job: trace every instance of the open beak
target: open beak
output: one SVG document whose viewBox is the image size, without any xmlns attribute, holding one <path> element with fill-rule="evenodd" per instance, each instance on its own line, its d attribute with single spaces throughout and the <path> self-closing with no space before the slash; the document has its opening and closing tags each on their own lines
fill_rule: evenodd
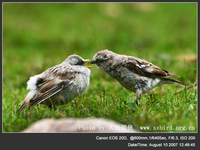
<svg viewBox="0 0 200 150">
<path fill-rule="evenodd" d="M 84 62 L 84 64 L 90 61 L 89 59 L 85 59 Z M 90 68 L 93 66 L 86 66 L 84 67 Z"/>
</svg>

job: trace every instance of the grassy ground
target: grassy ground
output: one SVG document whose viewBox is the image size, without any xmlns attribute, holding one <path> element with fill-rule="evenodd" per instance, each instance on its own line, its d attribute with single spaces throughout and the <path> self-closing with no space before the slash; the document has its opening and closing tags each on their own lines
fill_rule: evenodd
<svg viewBox="0 0 200 150">
<path fill-rule="evenodd" d="M 141 106 L 130 107 L 130 102 L 136 99 L 135 94 L 126 90 L 116 81 L 100 70 L 95 66 L 91 69 L 91 83 L 84 95 L 77 98 L 70 103 L 64 106 L 60 106 L 55 110 L 50 110 L 46 107 L 42 105 L 28 109 L 20 115 L 15 113 L 28 92 L 26 89 L 26 83 L 29 77 L 40 73 L 48 68 L 60 63 L 65 60 L 68 56 L 75 53 L 86 59 L 91 59 L 96 52 L 106 48 L 120 54 L 131 55 L 145 59 L 164 69 L 168 70 L 173 74 L 182 76 L 178 79 L 190 84 L 196 82 L 197 56 L 197 4 L 193 3 L 100 3 L 38 3 L 3 3 L 3 96 L 2 100 L 3 110 L 3 132 L 18 132 L 24 129 L 34 122 L 41 119 L 48 118 L 63 118 L 70 117 L 77 118 L 94 117 L 111 119 L 124 124 L 131 125 L 138 130 L 152 132 L 197 132 L 197 93 L 194 87 L 177 94 L 173 94 L 178 90 L 184 88 L 178 85 L 167 85 L 155 88 L 153 91 L 142 96 L 140 102 Z M 153 130 L 141 130 L 142 126 L 149 126 Z M 165 126 L 174 127 L 166 131 Z"/>
</svg>

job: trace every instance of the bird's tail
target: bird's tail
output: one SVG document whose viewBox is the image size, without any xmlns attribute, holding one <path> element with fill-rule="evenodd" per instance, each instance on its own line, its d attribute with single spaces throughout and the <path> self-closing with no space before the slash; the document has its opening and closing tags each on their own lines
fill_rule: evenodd
<svg viewBox="0 0 200 150">
<path fill-rule="evenodd" d="M 33 98 L 35 95 L 35 91 L 30 91 L 27 95 L 25 99 L 22 101 L 22 105 L 21 106 L 18 110 L 19 113 L 23 111 L 26 107 L 27 105 L 28 107 L 30 103 L 29 103 Z"/>
<path fill-rule="evenodd" d="M 23 101 L 22 104 L 18 110 L 18 113 L 20 113 L 25 109 L 28 104 L 26 101 Z"/>
<path fill-rule="evenodd" d="M 184 82 L 173 79 L 165 78 L 164 81 L 166 83 L 176 83 L 187 86 L 190 85 Z"/>
</svg>

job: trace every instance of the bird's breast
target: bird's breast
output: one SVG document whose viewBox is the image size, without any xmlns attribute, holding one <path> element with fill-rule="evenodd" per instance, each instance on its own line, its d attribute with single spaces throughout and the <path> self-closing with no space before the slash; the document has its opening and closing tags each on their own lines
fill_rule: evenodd
<svg viewBox="0 0 200 150">
<path fill-rule="evenodd" d="M 108 74 L 114 78 L 119 81 L 119 83 L 127 89 L 128 89 L 134 92 L 138 89 L 140 89 L 144 92 L 146 92 L 150 90 L 156 86 L 160 83 L 160 79 L 156 78 L 152 78 L 141 76 L 128 70 L 126 67 L 122 67 L 122 66 L 115 69 L 111 69 L 111 70 Z"/>
<path fill-rule="evenodd" d="M 72 88 L 73 88 L 73 91 L 77 91 L 78 90 L 80 95 L 84 93 L 87 89 L 89 86 L 90 82 L 90 78 L 88 74 L 79 73 L 78 75 L 77 73 L 75 80 L 74 80 Z"/>
</svg>

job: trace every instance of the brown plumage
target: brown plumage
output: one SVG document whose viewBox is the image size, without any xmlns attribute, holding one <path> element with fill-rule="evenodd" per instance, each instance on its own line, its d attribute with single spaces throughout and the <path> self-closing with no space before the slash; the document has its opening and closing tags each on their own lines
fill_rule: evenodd
<svg viewBox="0 0 200 150">
<path fill-rule="evenodd" d="M 90 73 L 89 66 L 84 66 L 84 64 L 89 60 L 84 60 L 84 59 L 77 55 L 70 55 L 65 61 L 60 64 L 50 68 L 38 75 L 36 75 L 30 78 L 30 79 L 27 83 L 27 89 L 31 90 L 27 95 L 25 99 L 22 102 L 21 106 L 18 110 L 18 113 L 19 112 L 23 111 L 26 107 L 27 106 L 31 107 L 29 106 L 37 105 L 41 103 L 49 106 L 50 107 L 56 105 L 65 104 L 72 100 L 79 95 L 83 94 L 87 89 L 89 85 L 89 83 L 90 77 L 89 79 Z"/>
<path fill-rule="evenodd" d="M 156 66 L 151 63 L 146 61 L 147 60 L 138 59 L 140 58 L 132 57 L 128 56 L 125 60 L 124 66 L 129 69 L 129 70 L 134 72 L 140 75 L 150 77 L 168 78 L 177 78 L 180 76 L 172 75 L 167 71 Z"/>
<path fill-rule="evenodd" d="M 175 75 L 169 74 L 171 73 L 166 70 L 162 69 L 155 65 L 145 60 L 136 57 L 123 55 L 120 55 L 108 50 L 103 50 L 96 53 L 93 58 L 90 62 L 92 64 L 96 64 L 98 68 L 102 69 L 104 71 L 112 77 L 119 81 L 119 83 L 127 89 L 132 91 L 136 93 L 137 98 L 136 100 L 136 104 L 138 104 L 138 102 L 141 97 L 142 93 L 144 93 L 152 89 L 157 86 L 164 84 L 176 83 L 184 85 L 188 85 L 186 83 L 176 80 L 170 78 L 176 78 L 180 77 Z"/>
</svg>

